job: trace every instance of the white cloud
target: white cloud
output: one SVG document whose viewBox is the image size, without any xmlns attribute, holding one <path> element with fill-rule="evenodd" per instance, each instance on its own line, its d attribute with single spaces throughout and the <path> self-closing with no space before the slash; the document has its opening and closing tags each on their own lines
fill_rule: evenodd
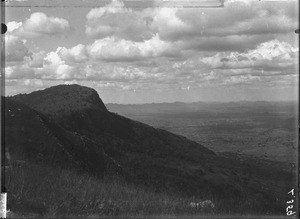
<svg viewBox="0 0 300 219">
<path fill-rule="evenodd" d="M 87 19 L 90 20 L 97 20 L 103 16 L 103 15 L 108 14 L 113 14 L 122 13 L 131 12 L 131 10 L 124 7 L 124 3 L 122 1 L 116 0 L 112 0 L 111 3 L 110 3 L 103 7 L 92 9 L 87 15 Z"/>
<path fill-rule="evenodd" d="M 77 79 L 83 79 L 86 75 L 75 65 L 69 65 L 58 55 L 60 47 L 57 51 L 46 54 L 43 52 L 36 53 L 32 55 L 32 58 L 27 58 L 21 63 L 19 65 L 7 66 L 5 70 L 5 74 L 7 79 L 33 79 L 58 80 L 68 80 L 76 78 Z"/>
<path fill-rule="evenodd" d="M 121 39 L 121 40 L 114 37 L 108 37 L 103 39 L 97 40 L 92 44 L 87 46 L 87 50 L 89 55 L 94 59 L 104 60 L 111 61 L 124 61 L 137 60 L 143 58 L 147 58 L 163 56 L 177 56 L 181 54 L 174 45 L 168 42 L 162 41 L 157 34 L 150 39 L 143 42 L 135 42 L 127 40 Z"/>
<path fill-rule="evenodd" d="M 153 33 L 149 30 L 148 25 L 149 23 L 147 10 L 139 11 L 135 11 L 131 9 L 125 7 L 123 2 L 118 0 L 112 0 L 111 3 L 103 7 L 93 9 L 87 14 L 86 19 L 87 17 L 86 32 L 87 36 L 97 39 L 105 38 L 109 36 L 114 36 L 122 38 L 127 40 L 142 41 L 151 38 Z"/>
<path fill-rule="evenodd" d="M 118 83 L 127 82 L 133 82 L 140 81 L 151 80 L 155 78 L 153 75 L 146 72 L 142 69 L 139 68 L 132 65 L 125 65 L 121 63 L 115 65 L 111 65 L 108 63 L 104 63 L 100 64 L 96 64 L 90 65 L 85 66 L 84 71 L 86 75 L 86 79 L 96 81 L 97 81 L 120 82 Z"/>
<path fill-rule="evenodd" d="M 228 76 L 230 77 L 225 78 L 223 82 L 221 83 L 226 85 L 243 84 L 247 84 L 252 83 L 256 81 L 259 81 L 260 79 L 261 78 L 257 76 L 253 76 L 248 74 L 249 75 Z"/>
<path fill-rule="evenodd" d="M 183 9 L 173 8 L 158 8 L 153 10 L 151 14 L 152 20 L 150 24 L 150 27 L 153 32 L 157 33 L 164 39 L 176 40 L 182 37 L 182 36 L 189 35 L 192 31 L 193 33 L 195 28 L 197 29 L 199 28 L 192 25 L 187 22 L 185 22 L 178 16 L 178 12 L 179 12 Z"/>
<path fill-rule="evenodd" d="M 287 2 L 283 5 L 279 3 L 246 3 L 228 2 L 225 8 L 210 9 L 151 8 L 143 9 L 126 8 L 122 2 L 114 0 L 110 5 L 90 10 L 86 17 L 87 19 L 85 30 L 89 39 L 80 39 L 76 36 L 66 43 L 71 46 L 73 41 L 75 46 L 60 47 L 59 42 L 52 42 L 48 45 L 39 45 L 39 43 L 47 43 L 50 39 L 36 40 L 27 38 L 59 34 L 69 30 L 70 26 L 66 19 L 50 17 L 42 13 L 34 13 L 25 21 L 8 23 L 8 37 L 12 40 L 8 43 L 10 55 L 6 73 L 8 80 L 22 80 L 24 85 L 30 86 L 29 80 L 37 79 L 36 86 L 41 80 L 45 83 L 96 83 L 103 89 L 122 89 L 123 93 L 140 89 L 147 89 L 151 91 L 159 89 L 182 89 L 191 92 L 197 87 L 228 85 L 248 85 L 253 83 L 253 87 L 259 83 L 263 84 L 267 81 L 289 84 L 295 77 L 295 63 L 297 63 L 297 49 L 292 43 L 294 39 L 289 32 L 293 32 L 295 24 L 295 3 Z M 56 50 L 43 52 L 30 52 L 26 45 L 34 47 L 34 43 L 45 50 L 55 46 Z M 27 43 L 21 38 L 33 41 Z M 82 44 L 78 44 L 79 39 Z"/>
<path fill-rule="evenodd" d="M 31 54 L 29 50 L 26 46 L 25 43 L 26 41 L 19 38 L 19 37 L 11 35 L 12 34 L 6 34 L 5 37 L 5 58 L 6 62 L 19 62 L 23 61 L 26 56 L 30 56 Z"/>
<path fill-rule="evenodd" d="M 93 9 L 87 14 L 86 33 L 89 36 L 96 39 L 102 39 L 108 37 L 114 37 L 139 42 L 151 39 L 154 35 L 158 35 L 161 40 L 173 42 L 180 41 L 183 49 L 193 49 L 205 51 L 218 51 L 218 47 L 223 51 L 244 51 L 249 47 L 254 48 L 259 44 L 275 38 L 275 34 L 280 34 L 293 33 L 294 29 L 298 27 L 297 10 L 297 4 L 295 1 L 287 2 L 263 2 L 249 1 L 246 3 L 227 1 L 226 7 L 217 9 L 158 8 L 148 8 L 141 10 L 136 10 L 125 7 L 123 2 L 119 0 L 113 0 L 111 3 L 103 7 Z"/>
<path fill-rule="evenodd" d="M 205 36 L 219 36 L 242 35 L 251 35 L 285 33 L 293 32 L 298 25 L 297 12 L 298 5 L 297 5 L 296 1 L 284 2 L 276 2 L 260 1 L 262 2 L 254 1 L 250 1 L 249 4 L 241 4 L 237 2 L 227 4 L 225 8 L 215 9 L 179 10 L 176 15 L 185 23 L 193 26 L 190 33 L 184 37 Z M 176 38 L 175 34 L 170 37 Z"/>
<path fill-rule="evenodd" d="M 251 36 L 247 35 L 230 35 L 228 36 L 208 36 L 196 37 L 192 39 L 187 39 L 181 40 L 176 44 L 179 44 L 182 49 L 196 52 L 199 51 L 235 51 L 242 52 L 249 49 L 253 49 L 261 43 L 274 39 L 274 35 L 255 35 Z"/>
<path fill-rule="evenodd" d="M 286 72 L 290 71 L 295 74 L 295 65 L 297 57 L 298 49 L 294 48 L 289 44 L 285 42 L 281 42 L 277 40 L 272 40 L 267 42 L 260 44 L 256 49 L 250 50 L 245 53 L 233 52 L 217 52 L 214 56 L 208 57 L 202 59 L 203 62 L 210 65 L 212 68 L 229 69 L 260 69 L 266 71 L 271 71 Z"/>
<path fill-rule="evenodd" d="M 43 67 L 44 58 L 46 54 L 45 51 L 40 51 L 36 53 L 32 53 L 30 57 L 25 57 L 24 62 L 28 64 L 29 67 L 35 68 L 39 68 Z"/>
<path fill-rule="evenodd" d="M 179 9 L 173 8 L 146 8 L 140 11 L 126 8 L 123 2 L 119 0 L 112 0 L 111 4 L 98 8 L 92 9 L 87 15 L 86 34 L 90 37 L 98 39 L 104 38 L 110 36 L 114 36 L 128 40 L 139 41 L 149 40 L 154 35 L 158 34 L 163 37 L 179 32 L 184 33 L 190 31 L 193 26 L 183 22 L 176 14 Z"/>
<path fill-rule="evenodd" d="M 41 88 L 45 85 L 44 84 L 42 80 L 38 79 L 26 79 L 23 81 L 23 85 L 32 87 Z"/>
<path fill-rule="evenodd" d="M 49 17 L 44 13 L 40 12 L 36 12 L 36 13 L 31 14 L 30 18 L 25 21 L 24 23 L 20 22 L 18 23 L 14 21 L 8 23 L 8 32 L 9 32 L 17 36 L 19 36 L 27 38 L 32 38 L 44 36 L 50 36 L 54 35 L 63 34 L 69 31 L 70 31 L 70 26 L 69 22 L 65 19 L 56 17 Z"/>
<path fill-rule="evenodd" d="M 159 36 L 155 34 L 151 39 L 140 42 L 136 42 L 128 40 L 121 39 L 114 37 L 108 37 L 101 39 L 96 40 L 91 44 L 85 45 L 79 44 L 69 49 L 64 47 L 58 47 L 56 53 L 59 58 L 67 63 L 82 63 L 88 61 L 97 61 L 102 60 L 112 62 L 129 62 L 143 59 L 159 57 L 177 57 L 181 56 L 181 51 L 172 43 L 161 40 Z"/>
<path fill-rule="evenodd" d="M 69 80 L 75 78 L 80 78 L 84 77 L 81 74 L 80 69 L 76 68 L 76 66 L 72 65 L 68 65 L 59 55 L 60 48 L 58 48 L 55 52 L 51 52 L 47 54 L 45 58 L 44 57 L 43 67 L 41 68 L 36 69 L 36 76 L 39 78 L 47 79 L 52 80 Z"/>
<path fill-rule="evenodd" d="M 33 68 L 28 67 L 28 65 L 26 65 L 22 64 L 24 65 L 7 66 L 5 69 L 5 78 L 8 79 L 31 79 L 35 78 L 35 73 Z"/>
<path fill-rule="evenodd" d="M 83 62 L 88 60 L 88 55 L 86 50 L 86 46 L 81 44 L 78 45 L 73 47 L 74 48 L 68 49 L 64 47 L 60 48 L 58 53 L 63 59 L 69 62 L 76 62 L 78 63 Z"/>
<path fill-rule="evenodd" d="M 281 42 L 277 40 L 271 40 L 273 41 L 266 42 L 259 45 L 256 50 L 250 50 L 248 53 L 249 56 L 259 59 L 274 60 L 272 59 L 281 60 L 289 60 L 293 57 L 295 57 L 296 53 L 299 50 L 296 48 L 294 48 L 289 44 L 285 42 Z"/>
</svg>

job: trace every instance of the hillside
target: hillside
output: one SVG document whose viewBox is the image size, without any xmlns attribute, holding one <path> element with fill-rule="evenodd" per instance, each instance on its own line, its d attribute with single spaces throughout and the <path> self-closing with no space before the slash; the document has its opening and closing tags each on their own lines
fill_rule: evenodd
<svg viewBox="0 0 300 219">
<path fill-rule="evenodd" d="M 5 98 L 6 146 L 12 157 L 12 162 L 23 162 L 43 166 L 49 166 L 55 169 L 73 171 L 95 177 L 100 180 L 107 176 L 115 176 L 120 180 L 132 185 L 145 187 L 155 192 L 173 194 L 183 197 L 196 197 L 204 199 L 215 199 L 225 203 L 227 210 L 242 201 L 249 201 L 248 205 L 259 206 L 261 212 L 267 212 L 276 213 L 281 211 L 281 206 L 285 197 L 285 191 L 290 185 L 286 179 L 291 179 L 291 175 L 282 169 L 278 169 L 257 164 L 245 163 L 229 158 L 218 156 L 212 151 L 201 145 L 182 136 L 178 135 L 137 122 L 108 111 L 97 93 L 93 89 L 76 85 L 60 85 L 40 91 Z M 259 198 L 269 201 L 267 203 L 255 202 Z M 263 183 L 264 189 L 260 188 Z"/>
<path fill-rule="evenodd" d="M 5 100 L 5 107 L 6 111 L 5 122 L 6 133 L 5 137 L 6 147 L 10 153 L 13 160 L 26 160 L 37 163 L 57 166 L 63 168 L 73 168 L 79 170 L 94 172 L 103 172 L 104 168 L 104 158 L 101 149 L 88 142 L 83 144 L 83 140 L 77 135 L 64 129 L 64 128 L 54 123 L 48 118 L 42 114 L 20 103 L 13 101 L 9 98 Z"/>
</svg>

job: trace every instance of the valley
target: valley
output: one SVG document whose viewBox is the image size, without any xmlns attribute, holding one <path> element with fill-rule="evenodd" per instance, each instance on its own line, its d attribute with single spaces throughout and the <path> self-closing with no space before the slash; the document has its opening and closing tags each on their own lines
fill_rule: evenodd
<svg viewBox="0 0 300 219">
<path fill-rule="evenodd" d="M 296 103 L 286 102 L 279 103 L 265 102 L 237 102 L 233 103 L 171 103 L 136 105 L 127 105 L 107 104 L 108 109 L 112 111 L 133 119 L 186 137 L 197 142 L 218 153 L 231 153 L 235 156 L 247 155 L 247 156 L 282 162 L 295 163 L 297 159 L 297 108 L 295 108 Z"/>
</svg>

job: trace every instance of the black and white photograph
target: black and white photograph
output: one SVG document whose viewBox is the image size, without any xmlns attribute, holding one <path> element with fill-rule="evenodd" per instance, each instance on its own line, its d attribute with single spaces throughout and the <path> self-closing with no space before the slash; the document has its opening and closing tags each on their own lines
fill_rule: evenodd
<svg viewBox="0 0 300 219">
<path fill-rule="evenodd" d="M 299 217 L 298 207 L 299 183 L 298 147 L 299 121 L 299 0 L 44 0 L 3 0 L 1 4 L 1 179 L 0 218 L 180 218 L 227 219 L 292 218 Z"/>
</svg>

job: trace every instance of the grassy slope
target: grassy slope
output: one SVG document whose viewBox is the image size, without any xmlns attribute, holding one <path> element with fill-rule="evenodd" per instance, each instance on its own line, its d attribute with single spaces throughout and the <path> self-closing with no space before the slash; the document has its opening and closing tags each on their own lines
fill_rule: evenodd
<svg viewBox="0 0 300 219">
<path fill-rule="evenodd" d="M 75 216 L 79 217 L 109 215 L 161 215 L 188 214 L 204 212 L 213 213 L 213 208 L 202 208 L 197 210 L 189 206 L 191 201 L 197 201 L 192 198 L 183 198 L 170 194 L 154 192 L 144 187 L 139 187 L 128 184 L 117 178 L 107 177 L 101 180 L 92 177 L 88 175 L 79 174 L 69 170 L 56 170 L 52 168 L 33 164 L 25 163 L 21 165 L 14 165 L 7 169 L 6 182 L 8 189 L 8 208 L 18 216 L 54 217 L 69 216 Z"/>
<path fill-rule="evenodd" d="M 270 189 L 269 196 L 256 194 L 250 195 L 236 199 L 232 199 L 229 196 L 223 199 L 216 198 L 208 194 L 204 197 L 198 197 L 192 196 L 188 197 L 172 194 L 165 191 L 156 192 L 146 187 L 133 185 L 125 182 L 121 179 L 115 176 L 106 176 L 102 179 L 95 178 L 85 174 L 80 174 L 70 170 L 61 170 L 39 165 L 28 163 L 17 164 L 13 161 L 13 165 L 6 170 L 6 183 L 8 191 L 8 208 L 19 217 L 61 217 L 65 216 L 72 217 L 82 217 L 117 216 L 121 216 L 174 215 L 204 215 L 241 214 L 256 214 L 269 215 L 274 207 L 272 214 L 279 210 L 284 214 L 285 205 L 283 197 L 278 197 L 278 202 L 274 198 L 274 189 L 286 189 L 282 181 L 273 182 L 274 188 L 268 188 L 272 183 L 267 181 L 262 177 L 249 182 L 255 187 L 264 185 L 266 187 L 260 189 Z M 214 203 L 216 207 L 199 208 L 197 209 L 190 206 L 190 202 L 197 202 L 210 199 Z"/>
</svg>

